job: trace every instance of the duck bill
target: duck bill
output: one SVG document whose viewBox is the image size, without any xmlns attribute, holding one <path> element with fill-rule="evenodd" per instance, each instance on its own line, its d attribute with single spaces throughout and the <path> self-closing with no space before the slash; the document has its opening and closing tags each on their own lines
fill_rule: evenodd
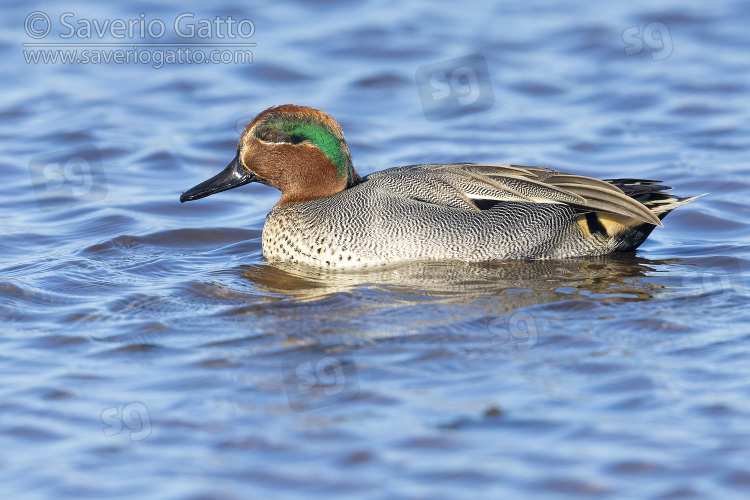
<svg viewBox="0 0 750 500">
<path fill-rule="evenodd" d="M 180 197 L 181 202 L 196 200 L 209 196 L 213 194 L 228 190 L 244 185 L 257 180 L 257 176 L 254 174 L 245 170 L 242 166 L 238 154 L 225 169 L 215 176 L 199 184 L 183 193 Z"/>
</svg>

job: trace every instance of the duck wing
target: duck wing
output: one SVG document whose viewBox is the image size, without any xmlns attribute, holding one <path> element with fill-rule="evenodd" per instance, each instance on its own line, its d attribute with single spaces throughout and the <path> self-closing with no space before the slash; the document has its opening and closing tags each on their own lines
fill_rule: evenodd
<svg viewBox="0 0 750 500">
<path fill-rule="evenodd" d="M 568 174 L 542 167 L 501 164 L 485 164 L 455 163 L 451 164 L 423 164 L 390 169 L 370 174 L 369 179 L 388 182 L 389 187 L 408 197 L 424 202 L 456 208 L 474 210 L 485 210 L 503 201 L 568 205 L 580 211 L 598 211 L 626 216 L 662 227 L 660 219 L 645 205 L 630 196 L 639 194 L 641 189 L 670 189 L 665 186 L 652 186 L 659 181 L 628 179 L 606 181 L 584 176 Z M 624 191 L 620 186 L 625 187 L 629 192 Z"/>
</svg>

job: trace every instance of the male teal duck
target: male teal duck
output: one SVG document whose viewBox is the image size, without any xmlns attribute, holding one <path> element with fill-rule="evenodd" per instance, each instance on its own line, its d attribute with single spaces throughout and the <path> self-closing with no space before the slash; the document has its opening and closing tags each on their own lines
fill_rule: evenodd
<svg viewBox="0 0 750 500">
<path fill-rule="evenodd" d="M 329 115 L 314 108 L 283 104 L 263 111 L 244 128 L 234 159 L 221 173 L 181 194 L 180 202 L 195 200 L 252 182 L 259 182 L 281 190 L 281 198 L 268 215 L 262 233 L 263 256 L 269 261 L 291 261 L 326 267 L 352 267 L 418 260 L 451 259 L 474 262 L 503 259 L 551 259 L 593 256 L 635 250 L 670 211 L 696 198 L 679 198 L 664 191 L 672 189 L 653 180 L 625 179 L 600 180 L 545 168 L 502 164 L 423 164 L 391 168 L 360 177 L 353 168 L 351 156 L 339 124 Z"/>
</svg>

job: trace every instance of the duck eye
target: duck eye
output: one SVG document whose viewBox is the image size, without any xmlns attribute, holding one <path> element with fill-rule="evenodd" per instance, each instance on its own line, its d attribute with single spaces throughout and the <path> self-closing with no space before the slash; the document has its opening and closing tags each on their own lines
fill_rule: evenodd
<svg viewBox="0 0 750 500">
<path fill-rule="evenodd" d="M 271 142 L 275 141 L 278 137 L 276 133 L 272 131 L 268 131 L 262 137 L 264 141 L 268 141 Z"/>
</svg>

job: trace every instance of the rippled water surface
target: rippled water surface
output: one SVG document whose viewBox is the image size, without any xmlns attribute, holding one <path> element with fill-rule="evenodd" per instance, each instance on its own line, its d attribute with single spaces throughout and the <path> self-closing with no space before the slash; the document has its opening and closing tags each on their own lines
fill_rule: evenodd
<svg viewBox="0 0 750 500">
<path fill-rule="evenodd" d="M 700 6 L 638 0 L 624 3 L 514 2 L 491 6 L 483 2 L 344 2 L 137 4 L 122 9 L 102 3 L 6 4 L 0 33 L 3 91 L 0 95 L 2 194 L 0 198 L 0 364 L 0 490 L 3 498 L 712 498 L 745 498 L 750 488 L 750 314 L 748 309 L 750 70 L 747 2 L 717 1 Z M 341 123 L 360 174 L 411 163 L 468 161 L 541 165 L 600 178 L 636 177 L 661 179 L 680 195 L 709 194 L 672 213 L 636 253 L 573 261 L 411 264 L 360 272 L 331 272 L 265 263 L 259 239 L 266 214 L 280 194 L 257 183 L 181 206 L 179 193 L 218 172 L 233 156 L 240 130 L 258 111 L 283 102 L 310 105 L 331 113 Z M 252 43 L 252 63 L 84 64 L 26 63 L 31 43 L 123 43 L 122 50 L 144 43 L 226 43 Z M 59 20 L 66 11 L 73 27 L 84 20 L 162 20 L 168 32 L 158 39 L 71 34 Z M 251 38 L 179 37 L 172 24 L 184 12 L 198 19 L 252 20 Z M 52 30 L 43 36 L 45 18 L 28 19 L 36 10 L 48 16 Z"/>
</svg>

